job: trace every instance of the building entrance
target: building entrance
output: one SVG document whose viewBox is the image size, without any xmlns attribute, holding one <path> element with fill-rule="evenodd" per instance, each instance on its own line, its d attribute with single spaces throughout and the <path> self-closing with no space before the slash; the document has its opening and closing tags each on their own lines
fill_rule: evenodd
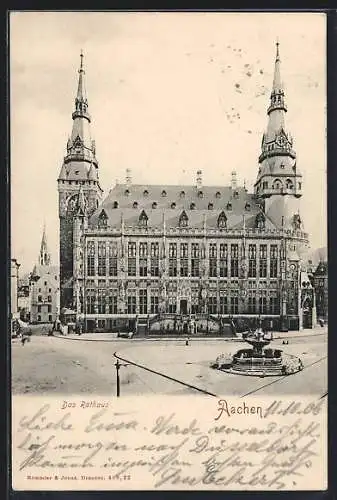
<svg viewBox="0 0 337 500">
<path fill-rule="evenodd" d="M 186 315 L 187 313 L 187 301 L 186 299 L 182 299 L 181 301 L 180 299 L 180 314 Z"/>
</svg>

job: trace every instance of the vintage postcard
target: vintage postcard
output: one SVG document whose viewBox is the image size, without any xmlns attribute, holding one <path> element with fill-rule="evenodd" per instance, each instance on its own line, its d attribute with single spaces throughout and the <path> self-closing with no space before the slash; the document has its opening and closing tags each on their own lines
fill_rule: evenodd
<svg viewBox="0 0 337 500">
<path fill-rule="evenodd" d="M 11 159 L 11 343 L 12 387 L 11 482 L 13 490 L 323 490 L 327 488 L 327 394 L 328 286 L 326 191 L 326 14 L 319 13 L 140 12 L 13 12 L 9 15 Z"/>
</svg>

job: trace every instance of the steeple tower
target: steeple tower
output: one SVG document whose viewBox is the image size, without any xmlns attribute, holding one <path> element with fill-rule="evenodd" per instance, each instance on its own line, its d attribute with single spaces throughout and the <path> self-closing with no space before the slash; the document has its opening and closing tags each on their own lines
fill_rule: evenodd
<svg viewBox="0 0 337 500">
<path fill-rule="evenodd" d="M 58 179 L 60 234 L 60 274 L 61 296 L 61 307 L 71 307 L 73 292 L 72 288 L 73 276 L 73 226 L 78 207 L 78 198 L 81 197 L 80 205 L 86 208 L 86 215 L 90 216 L 97 207 L 102 197 L 102 191 L 99 181 L 99 169 L 96 154 L 95 142 L 91 139 L 91 117 L 89 113 L 85 81 L 84 56 L 82 51 L 80 57 L 80 66 L 78 72 L 78 82 L 75 100 L 75 108 L 72 114 L 73 121 L 71 135 L 67 142 L 66 152 Z"/>
<path fill-rule="evenodd" d="M 265 211 L 277 225 L 281 225 L 281 220 L 283 216 L 286 225 L 291 224 L 291 217 L 298 212 L 298 199 L 302 194 L 302 176 L 296 164 L 296 153 L 293 147 L 293 138 L 286 128 L 285 118 L 287 110 L 284 87 L 281 76 L 281 63 L 279 43 L 277 40 L 276 45 L 276 53 L 273 82 L 269 106 L 267 110 L 268 120 L 267 127 L 262 139 L 258 176 L 255 185 L 255 195 L 264 201 Z"/>
<path fill-rule="evenodd" d="M 51 257 L 48 249 L 46 233 L 46 227 L 44 223 L 43 232 L 38 261 L 39 265 L 46 266 L 50 265 L 51 263 Z"/>
</svg>

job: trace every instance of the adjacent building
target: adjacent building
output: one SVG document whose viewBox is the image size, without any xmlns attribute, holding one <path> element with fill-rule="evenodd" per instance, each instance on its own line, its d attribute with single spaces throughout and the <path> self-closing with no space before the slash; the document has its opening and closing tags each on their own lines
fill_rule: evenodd
<svg viewBox="0 0 337 500">
<path fill-rule="evenodd" d="M 30 278 L 30 322 L 34 324 L 37 323 L 49 323 L 53 322 L 58 318 L 59 314 L 59 267 L 52 265 L 47 243 L 46 230 L 44 226 L 39 256 L 37 265 L 35 265 Z"/>
<path fill-rule="evenodd" d="M 84 79 L 83 54 L 81 60 L 72 131 L 58 180 L 60 231 L 60 264 L 61 306 L 72 309 L 87 331 L 131 329 L 140 334 L 154 331 L 205 332 L 222 332 L 227 322 L 251 321 L 259 315 L 274 329 L 299 329 L 315 325 L 315 298 L 303 258 L 308 249 L 308 235 L 304 229 L 300 208 L 303 184 L 292 137 L 286 126 L 287 104 L 280 71 L 281 61 L 277 43 L 272 88 L 267 113 L 267 126 L 263 135 L 254 190 L 251 194 L 237 180 L 236 173 L 232 172 L 230 186 L 205 186 L 202 180 L 202 172 L 198 171 L 194 182 L 189 185 L 141 185 L 132 183 L 131 174 L 127 171 L 125 183 L 118 183 L 103 200 L 95 145 L 90 132 L 90 117 Z"/>
<path fill-rule="evenodd" d="M 328 263 L 325 261 L 319 263 L 313 275 L 314 286 L 316 298 L 317 317 L 326 321 L 328 320 Z"/>
<path fill-rule="evenodd" d="M 19 269 L 20 265 L 17 260 L 18 259 L 12 258 L 11 261 L 11 303 L 10 307 L 11 313 L 11 318 L 12 320 L 19 319 L 18 300 L 18 289 Z"/>
</svg>

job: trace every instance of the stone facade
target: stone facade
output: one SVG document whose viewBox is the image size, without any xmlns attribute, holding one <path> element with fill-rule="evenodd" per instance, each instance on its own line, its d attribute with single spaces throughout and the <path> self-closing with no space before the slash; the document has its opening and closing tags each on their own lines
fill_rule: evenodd
<svg viewBox="0 0 337 500">
<path fill-rule="evenodd" d="M 129 171 L 125 183 L 116 185 L 102 203 L 94 147 L 84 143 L 89 134 L 76 136 L 74 129 L 68 147 L 68 152 L 58 180 L 59 186 L 61 233 L 61 307 L 72 307 L 87 331 L 133 330 L 140 334 L 158 331 L 203 332 L 224 332 L 234 323 L 255 321 L 259 315 L 274 329 L 298 329 L 314 325 L 314 297 L 311 286 L 305 278 L 303 256 L 308 249 L 308 234 L 304 231 L 299 202 L 302 194 L 302 177 L 297 166 L 293 140 L 285 126 L 286 103 L 280 76 L 280 55 L 277 47 L 273 85 L 268 113 L 268 126 L 263 138 L 257 178 L 253 194 L 238 184 L 233 172 L 230 186 L 203 186 L 202 172 L 198 171 L 195 185 L 185 186 L 132 184 Z M 89 125 L 87 101 L 83 96 L 83 66 L 81 62 L 74 128 L 82 131 Z M 312 317 L 310 322 L 304 318 L 304 311 Z M 78 149 L 73 153 L 73 141 L 77 142 Z M 77 155 L 82 155 L 81 167 Z M 83 121 L 81 128 L 76 120 Z M 90 181 L 94 171 L 94 182 Z"/>
</svg>

